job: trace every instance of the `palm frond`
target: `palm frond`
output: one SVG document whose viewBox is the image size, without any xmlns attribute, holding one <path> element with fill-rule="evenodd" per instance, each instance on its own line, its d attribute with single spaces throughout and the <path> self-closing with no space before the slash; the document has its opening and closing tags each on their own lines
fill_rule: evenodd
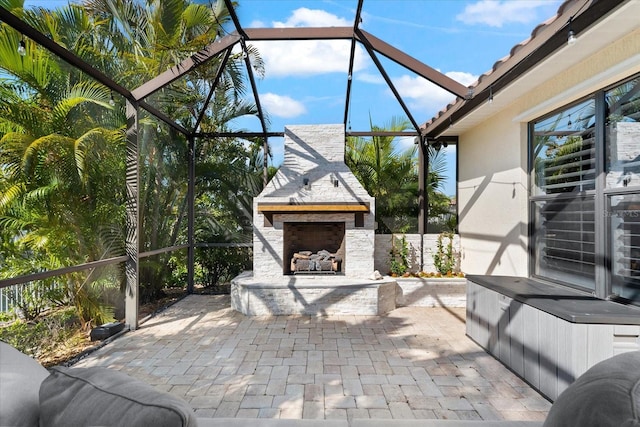
<svg viewBox="0 0 640 427">
<path fill-rule="evenodd" d="M 110 96 L 103 86 L 96 82 L 88 81 L 83 81 L 73 86 L 55 106 L 53 110 L 53 116 L 54 120 L 63 123 L 67 120 L 70 112 L 78 106 L 87 103 L 92 103 L 106 108 L 110 108 L 109 102 Z"/>
</svg>

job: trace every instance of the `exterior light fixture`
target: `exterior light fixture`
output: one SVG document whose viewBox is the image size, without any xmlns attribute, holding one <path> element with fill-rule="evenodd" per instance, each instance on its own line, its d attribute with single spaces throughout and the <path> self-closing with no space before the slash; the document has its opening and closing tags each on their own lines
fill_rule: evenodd
<svg viewBox="0 0 640 427">
<path fill-rule="evenodd" d="M 26 54 L 26 44 L 24 40 L 25 39 L 21 39 L 18 46 L 17 51 L 20 56 L 25 56 Z"/>
<path fill-rule="evenodd" d="M 309 178 L 305 178 L 307 177 L 303 178 L 303 185 L 306 190 L 310 190 L 310 186 L 311 187 Z"/>
<path fill-rule="evenodd" d="M 575 33 L 572 28 L 572 18 L 573 17 L 569 18 L 568 27 L 569 27 L 567 40 L 568 46 L 570 46 L 574 45 L 577 41 L 577 39 Z"/>
<path fill-rule="evenodd" d="M 446 141 L 442 141 L 436 140 L 430 144 L 438 153 L 444 146 L 444 148 L 448 147 L 448 143 Z"/>
<path fill-rule="evenodd" d="M 115 106 L 116 103 L 115 102 L 113 95 L 113 94 L 112 92 L 110 98 L 109 103 L 110 106 Z"/>
<path fill-rule="evenodd" d="M 488 103 L 491 104 L 493 103 L 493 97 L 492 86 L 490 86 L 489 90 L 489 94 Z"/>
</svg>

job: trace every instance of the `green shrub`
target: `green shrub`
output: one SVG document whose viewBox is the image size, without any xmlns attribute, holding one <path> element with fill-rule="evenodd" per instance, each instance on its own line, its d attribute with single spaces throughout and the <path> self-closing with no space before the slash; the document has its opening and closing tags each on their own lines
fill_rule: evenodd
<svg viewBox="0 0 640 427">
<path fill-rule="evenodd" d="M 197 281 L 205 287 L 212 287 L 221 285 L 229 281 L 243 271 L 251 268 L 251 248 L 245 247 L 205 247 L 196 249 L 196 261 L 199 268 L 197 272 Z"/>
<path fill-rule="evenodd" d="M 80 328 L 80 323 L 77 317 L 75 308 L 69 307 L 51 312 L 34 320 L 28 321 L 17 319 L 7 325 L 0 328 L 0 339 L 26 354 L 38 358 L 53 351 L 58 347 L 68 344 L 70 339 L 77 334 Z"/>
<path fill-rule="evenodd" d="M 392 247 L 390 252 L 391 256 L 390 263 L 390 272 L 394 275 L 400 276 L 407 272 L 409 265 L 409 249 L 408 244 L 404 235 L 399 239 L 394 235 L 392 235 Z"/>
<path fill-rule="evenodd" d="M 453 241 L 454 237 L 453 233 L 447 232 L 439 234 L 437 241 L 437 250 L 434 256 L 434 265 L 438 272 L 443 275 L 454 272 L 456 262 L 455 255 L 453 248 Z M 444 239 L 448 239 L 446 246 L 443 242 Z"/>
<path fill-rule="evenodd" d="M 8 311 L 6 312 L 0 312 L 0 324 L 12 322 L 16 319 L 16 315 L 14 311 Z"/>
</svg>

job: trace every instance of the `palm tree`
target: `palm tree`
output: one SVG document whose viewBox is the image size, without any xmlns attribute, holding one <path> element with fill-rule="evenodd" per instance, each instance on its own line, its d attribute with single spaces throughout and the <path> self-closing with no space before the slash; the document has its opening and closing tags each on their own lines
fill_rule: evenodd
<svg viewBox="0 0 640 427">
<path fill-rule="evenodd" d="M 21 36 L 5 25 L 0 25 L 0 178 L 0 219 L 4 264 L 13 266 L 2 271 L 7 277 L 77 264 L 123 253 L 124 239 L 125 164 L 124 113 L 121 103 L 111 106 L 112 93 L 28 40 L 26 56 L 22 57 L 15 51 Z M 55 41 L 71 50 L 127 87 L 135 88 L 214 40 L 229 16 L 221 0 L 207 6 L 182 0 L 157 0 L 144 3 L 121 0 L 90 0 L 51 11 L 46 9 L 25 10 L 21 1 L 0 0 L 1 4 Z M 143 117 L 139 138 L 142 159 L 140 199 L 142 210 L 142 250 L 169 247 L 186 239 L 184 216 L 187 190 L 186 142 L 184 137 L 151 117 Z M 219 63 L 214 60 L 155 95 L 153 101 L 188 129 L 193 127 L 206 92 L 208 78 L 215 74 Z M 216 102 L 210 105 L 200 125 L 204 131 L 223 130 L 229 120 L 240 115 L 253 113 L 252 105 L 240 100 L 245 84 L 237 66 L 242 57 L 233 57 L 225 70 L 223 84 L 216 91 Z M 142 300 L 158 295 L 168 276 L 168 262 L 160 256 L 150 258 L 141 266 Z M 85 292 L 96 276 L 78 274 L 65 280 L 73 281 L 72 289 Z M 215 163 L 216 156 L 201 149 L 200 161 Z M 258 53 L 249 49 L 259 71 L 262 65 Z M 89 308 L 84 320 L 91 320 L 94 316 Z M 228 179 L 241 186 L 241 180 Z"/>
<path fill-rule="evenodd" d="M 428 222 L 427 232 L 432 233 L 445 231 L 454 232 L 457 228 L 457 216 L 451 212 L 451 198 L 444 193 L 444 187 L 447 178 L 446 149 L 436 148 L 430 145 L 427 150 L 429 164 L 426 187 L 428 206 Z"/>
<path fill-rule="evenodd" d="M 346 155 L 346 162 L 370 195 L 376 198 L 376 213 L 379 233 L 406 232 L 417 224 L 418 171 L 416 161 L 416 153 L 417 147 L 412 147 L 403 151 L 398 150 L 393 137 L 383 136 L 375 136 L 370 139 L 360 138 L 347 138 Z M 410 127 L 409 121 L 393 117 L 385 127 L 379 127 L 370 122 L 371 131 L 392 131 L 400 132 Z"/>
<path fill-rule="evenodd" d="M 122 132 L 113 126 L 114 113 L 109 104 L 109 94 L 103 87 L 75 72 L 70 73 L 58 60 L 29 42 L 24 58 L 15 51 L 19 35 L 3 24 L 0 28 L 0 73 L 0 164 L 3 174 L 0 184 L 0 223 L 4 229 L 3 248 L 7 248 L 3 275 L 10 277 L 43 269 L 54 269 L 101 258 L 120 252 L 121 245 L 115 237 L 122 228 L 117 226 L 118 218 L 123 219 L 123 211 L 120 207 L 123 201 L 123 178 L 111 173 L 114 167 L 122 164 L 123 144 Z M 66 285 L 70 300 L 79 308 L 79 315 L 86 321 L 103 322 L 105 318 L 87 283 L 87 274 L 73 274 L 59 280 Z M 44 26 L 44 22 L 54 23 L 58 15 L 42 10 L 30 12 L 19 10 L 27 21 Z M 10 2 L 3 0 L 3 7 Z"/>
<path fill-rule="evenodd" d="M 417 160 L 417 145 L 402 151 L 398 151 L 394 137 L 384 136 L 375 136 L 370 139 L 351 137 L 347 139 L 346 154 L 346 162 L 370 195 L 376 198 L 376 220 L 378 224 L 378 233 L 397 233 L 416 232 L 419 209 L 418 202 L 419 179 Z M 445 151 L 429 146 L 427 152 L 429 159 L 429 169 L 427 177 L 428 213 L 429 218 L 435 218 L 438 228 L 455 229 L 455 216 L 453 221 L 447 219 L 450 215 L 450 198 L 443 193 L 447 169 Z M 401 132 L 409 128 L 410 122 L 393 116 L 387 125 L 380 127 L 370 124 L 371 131 Z"/>
<path fill-rule="evenodd" d="M 223 26 L 230 18 L 222 0 L 206 5 L 184 0 L 149 1 L 145 4 L 121 0 L 86 0 L 85 5 L 95 22 L 100 22 L 97 32 L 109 42 L 110 56 L 119 58 L 121 82 L 128 87 L 137 87 L 209 44 L 224 31 Z M 144 119 L 139 133 L 140 151 L 142 157 L 140 198 L 141 242 L 142 250 L 153 250 L 186 242 L 187 144 L 184 136 L 149 117 Z M 214 101 L 207 105 L 203 119 L 198 123 L 199 113 L 211 88 L 210 83 L 220 64 L 219 59 L 214 58 L 152 96 L 149 100 L 188 130 L 195 130 L 196 125 L 204 132 L 226 131 L 229 122 L 238 117 L 257 113 L 255 105 L 241 100 L 246 89 L 240 69 L 242 54 L 236 54 L 228 61 L 219 85 L 215 88 Z M 227 145 L 226 141 L 198 141 L 196 153 L 199 177 L 196 187 L 196 198 L 200 199 L 199 193 L 210 191 L 212 174 L 219 176 L 232 164 L 246 164 L 246 151 L 243 145 L 237 145 L 233 159 L 215 147 Z M 170 255 L 158 255 L 145 259 L 140 269 L 141 295 L 142 300 L 154 298 L 160 295 L 171 269 L 167 260 Z M 224 175 L 235 188 L 224 193 L 214 193 L 213 203 L 224 204 L 229 194 L 242 194 L 244 170 L 237 168 Z M 249 46 L 249 53 L 258 72 L 262 72 L 262 63 L 258 52 Z M 239 216 L 235 216 L 236 224 L 228 224 L 227 230 L 237 229 Z M 187 260 L 183 257 L 179 262 L 184 264 Z"/>
</svg>

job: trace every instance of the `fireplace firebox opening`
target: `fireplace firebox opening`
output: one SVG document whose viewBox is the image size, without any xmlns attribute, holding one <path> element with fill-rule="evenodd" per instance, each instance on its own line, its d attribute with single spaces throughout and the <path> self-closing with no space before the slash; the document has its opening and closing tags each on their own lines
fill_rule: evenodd
<svg viewBox="0 0 640 427">
<path fill-rule="evenodd" d="M 299 274 L 343 274 L 345 266 L 345 222 L 314 222 L 310 223 L 284 222 L 283 227 L 283 271 L 284 275 Z"/>
</svg>

